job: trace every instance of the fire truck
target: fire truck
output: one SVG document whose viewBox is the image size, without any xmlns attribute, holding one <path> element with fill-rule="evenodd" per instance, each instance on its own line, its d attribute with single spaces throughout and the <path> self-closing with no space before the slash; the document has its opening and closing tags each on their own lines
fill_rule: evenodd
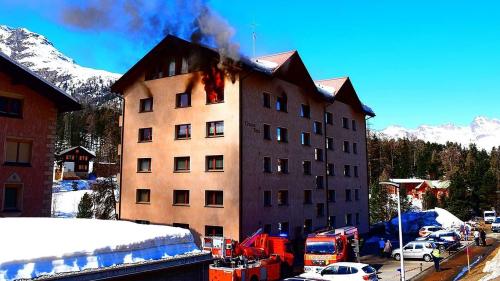
<svg viewBox="0 0 500 281">
<path fill-rule="evenodd" d="M 309 235 L 308 236 L 305 243 L 304 264 L 304 272 L 316 271 L 330 264 L 343 261 L 358 261 L 359 255 L 359 244 L 358 231 L 356 227 L 341 227 L 343 228 L 321 230 Z"/>
<path fill-rule="evenodd" d="M 210 251 L 215 259 L 214 263 L 209 266 L 209 281 L 252 281 L 267 280 L 272 281 L 281 279 L 284 271 L 292 268 L 294 259 L 289 240 L 284 237 L 274 237 L 262 232 L 261 228 L 257 232 L 240 243 L 233 240 L 222 237 L 205 237 L 203 240 L 203 250 Z"/>
</svg>

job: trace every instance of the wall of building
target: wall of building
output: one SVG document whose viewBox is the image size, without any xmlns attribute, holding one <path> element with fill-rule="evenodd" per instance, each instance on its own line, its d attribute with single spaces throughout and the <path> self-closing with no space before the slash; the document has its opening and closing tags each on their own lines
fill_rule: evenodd
<svg viewBox="0 0 500 281">
<path fill-rule="evenodd" d="M 130 220 L 146 220 L 151 223 L 166 224 L 187 223 L 195 236 L 205 235 L 205 225 L 222 226 L 226 237 L 239 238 L 239 151 L 239 83 L 226 80 L 225 87 L 224 102 L 217 104 L 207 104 L 205 91 L 198 76 L 191 97 L 191 108 L 175 108 L 176 93 L 184 93 L 193 73 L 176 76 L 136 83 L 125 91 L 124 96 L 125 100 L 123 158 L 121 201 L 121 219 Z M 205 172 L 205 159 L 206 155 L 224 155 L 224 172 Z M 223 190 L 223 207 L 205 207 L 205 194 L 205 190 Z M 224 137 L 206 138 L 206 121 L 224 121 Z M 173 206 L 173 189 L 190 190 L 189 206 Z M 174 157 L 191 156 L 190 172 L 174 172 Z M 192 136 L 187 140 L 175 140 L 175 126 L 179 124 L 191 124 Z M 151 200 L 149 204 L 136 204 L 136 190 L 139 188 L 151 189 Z M 152 173 L 137 173 L 137 158 L 152 158 Z M 153 112 L 139 113 L 139 99 L 154 97 Z M 138 143 L 138 129 L 152 127 L 152 142 Z"/>
<path fill-rule="evenodd" d="M 51 204 L 51 198 L 54 156 L 54 150 L 57 110 L 54 103 L 22 84 L 22 82 L 12 83 L 11 79 L 4 73 L 0 73 L 0 95 L 23 99 L 23 119 L 4 117 L 0 116 L 0 208 L 3 207 L 4 186 L 8 181 L 22 184 L 22 213 L 1 213 L 0 216 L 50 216 Z M 8 138 L 15 138 L 32 141 L 31 167 L 8 166 L 4 164 L 6 140 Z"/>
<path fill-rule="evenodd" d="M 242 81 L 242 112 L 242 140 L 243 226 L 242 235 L 248 235 L 260 227 L 270 224 L 272 234 L 279 234 L 279 222 L 288 222 L 290 238 L 294 238 L 297 234 L 304 235 L 303 229 L 306 218 L 312 220 L 312 229 L 326 227 L 328 215 L 335 216 L 335 227 L 346 226 L 345 219 L 346 214 L 352 213 L 352 223 L 356 225 L 356 213 L 360 214 L 358 227 L 362 233 L 368 231 L 368 190 L 367 185 L 365 124 L 364 113 L 355 111 L 351 106 L 339 102 L 327 107 L 327 111 L 333 113 L 333 125 L 326 125 L 327 137 L 334 137 L 334 150 L 328 150 L 328 163 L 335 163 L 335 176 L 328 176 L 329 188 L 336 191 L 336 202 L 329 202 L 329 214 L 327 214 L 326 188 L 318 189 L 316 185 L 315 176 L 322 176 L 326 182 L 326 161 L 315 161 L 315 148 L 321 148 L 325 153 L 325 135 L 316 135 L 313 131 L 314 120 L 325 124 L 324 112 L 326 103 L 313 93 L 307 93 L 293 84 L 277 79 L 272 80 L 262 75 L 254 74 Z M 287 95 L 288 113 L 280 112 L 275 109 L 276 100 L 284 91 Z M 276 127 L 288 128 L 288 143 L 279 143 L 276 139 Z M 277 158 L 288 158 L 289 174 L 277 173 Z M 352 141 L 357 143 L 357 154 L 342 152 L 343 140 L 348 140 L 352 146 Z M 344 177 L 343 172 L 344 165 L 358 166 L 358 177 Z M 342 129 L 342 117 L 357 121 L 357 131 Z M 288 190 L 288 205 L 278 206 L 277 196 L 279 190 Z M 309 104 L 312 117 L 308 118 L 300 117 L 301 104 Z M 301 145 L 301 132 L 309 132 L 311 137 L 311 146 Z M 272 173 L 265 173 L 263 167 L 265 156 L 271 157 Z M 305 159 L 311 162 L 312 175 L 304 175 L 302 163 Z M 263 91 L 271 94 L 271 109 L 263 106 Z M 271 125 L 271 140 L 265 140 L 263 134 L 263 124 Z M 264 206 L 264 191 L 272 191 L 271 206 Z M 306 189 L 312 191 L 312 204 L 304 204 L 304 193 Z M 345 201 L 345 189 L 351 189 L 352 201 Z M 319 203 L 323 203 L 324 215 L 318 217 L 317 208 Z M 359 199 L 355 200 L 355 189 L 359 189 Z"/>
</svg>

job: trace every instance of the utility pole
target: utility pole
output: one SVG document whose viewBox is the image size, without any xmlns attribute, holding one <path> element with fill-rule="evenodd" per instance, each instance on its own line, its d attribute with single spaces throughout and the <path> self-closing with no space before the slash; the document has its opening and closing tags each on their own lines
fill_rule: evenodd
<svg viewBox="0 0 500 281">
<path fill-rule="evenodd" d="M 256 33 L 256 29 L 258 25 L 258 24 L 255 23 L 255 19 L 251 25 L 250 25 L 252 29 L 252 40 L 253 56 L 255 59 L 256 55 L 256 40 L 257 38 Z"/>
</svg>

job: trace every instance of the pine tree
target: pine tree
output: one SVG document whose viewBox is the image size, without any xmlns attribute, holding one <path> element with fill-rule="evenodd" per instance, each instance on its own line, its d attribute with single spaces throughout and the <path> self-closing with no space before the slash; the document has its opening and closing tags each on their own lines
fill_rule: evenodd
<svg viewBox="0 0 500 281">
<path fill-rule="evenodd" d="M 92 197 L 93 205 L 94 203 L 95 217 L 97 219 L 103 219 L 107 220 L 112 219 L 116 219 L 116 207 L 115 190 L 118 188 L 111 178 L 107 178 L 104 180 L 93 184 L 92 189 L 93 190 Z"/>
<path fill-rule="evenodd" d="M 85 193 L 81 199 L 78 206 L 78 212 L 76 217 L 79 218 L 92 218 L 93 216 L 93 205 L 91 196 L 87 193 Z"/>
<path fill-rule="evenodd" d="M 467 185 L 465 180 L 461 173 L 457 173 L 452 177 L 449 189 L 449 195 L 446 202 L 447 206 L 447 210 L 462 220 L 468 220 L 472 215 L 472 208 L 470 200 L 470 189 Z"/>
<path fill-rule="evenodd" d="M 428 190 L 424 193 L 422 205 L 423 205 L 423 209 L 426 210 L 432 209 L 438 206 L 438 199 L 434 193 L 432 191 Z"/>
<path fill-rule="evenodd" d="M 377 182 L 370 187 L 370 197 L 369 201 L 370 213 L 370 223 L 373 224 L 389 220 L 391 217 L 391 199 L 385 186 L 381 186 Z"/>
</svg>

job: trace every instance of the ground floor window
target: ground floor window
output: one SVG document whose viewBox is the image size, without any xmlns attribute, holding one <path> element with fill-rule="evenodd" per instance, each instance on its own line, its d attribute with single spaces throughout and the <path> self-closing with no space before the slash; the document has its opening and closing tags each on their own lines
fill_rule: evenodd
<svg viewBox="0 0 500 281">
<path fill-rule="evenodd" d="M 205 236 L 223 236 L 223 227 L 219 226 L 214 226 L 206 225 L 205 228 Z"/>
<path fill-rule="evenodd" d="M 22 184 L 5 184 L 4 193 L 3 207 L 3 211 L 8 212 L 12 212 L 21 211 L 22 195 Z"/>
<path fill-rule="evenodd" d="M 173 223 L 173 225 L 171 226 L 187 229 L 189 229 L 189 224 L 181 223 Z"/>
</svg>

